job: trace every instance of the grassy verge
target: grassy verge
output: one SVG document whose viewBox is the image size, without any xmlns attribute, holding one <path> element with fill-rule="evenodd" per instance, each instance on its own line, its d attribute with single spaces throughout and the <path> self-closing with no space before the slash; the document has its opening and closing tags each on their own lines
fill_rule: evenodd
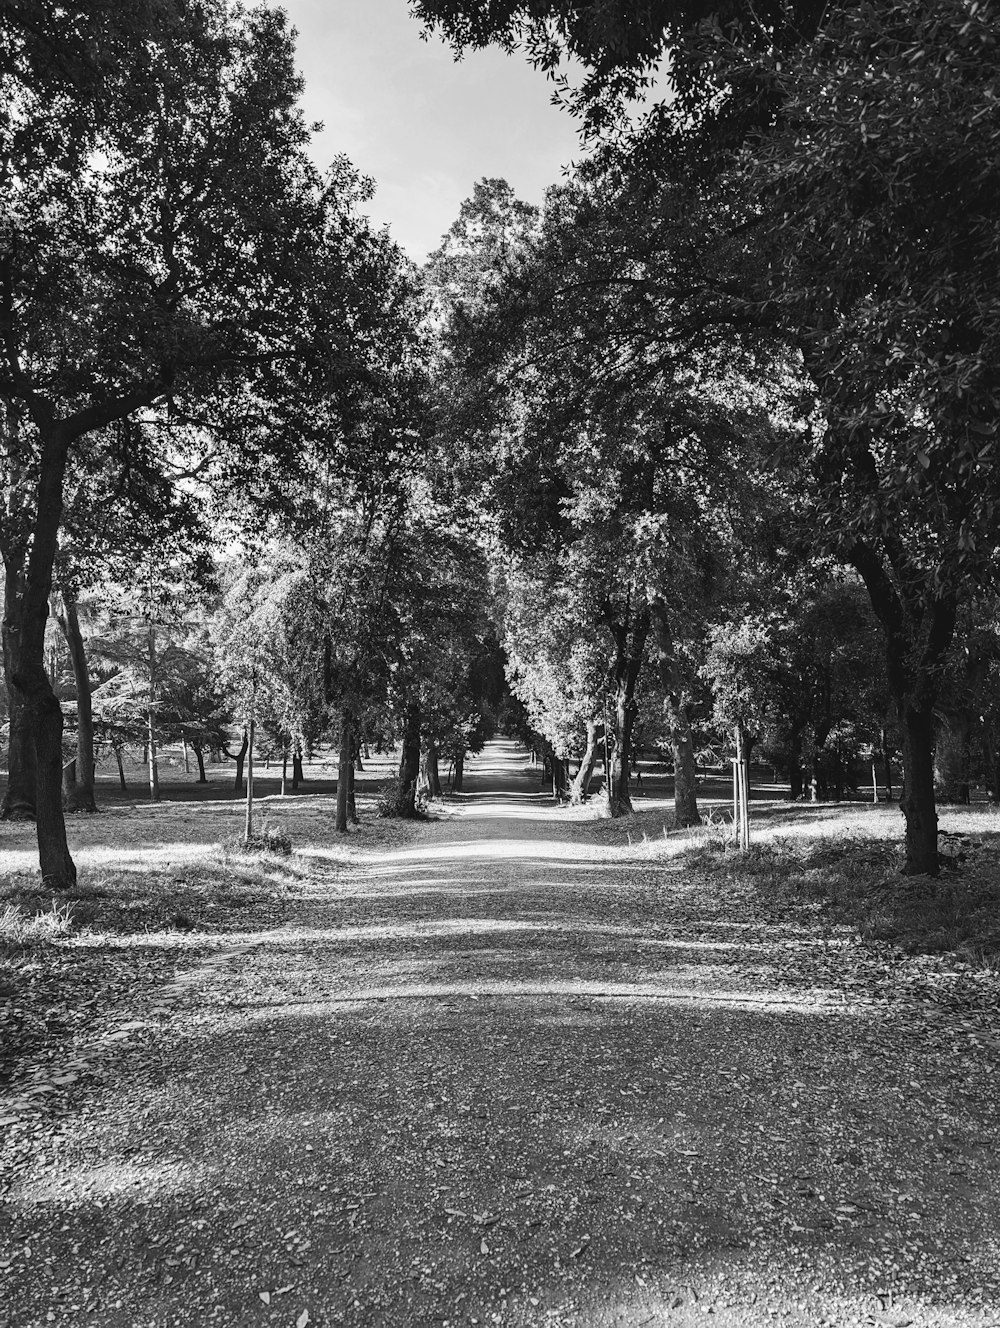
<svg viewBox="0 0 1000 1328">
<path fill-rule="evenodd" d="M 747 886 L 758 894 L 763 908 L 772 903 L 799 904 L 832 921 L 856 927 L 863 940 L 892 943 L 908 953 L 954 953 L 958 959 L 979 967 L 1000 967 L 1000 818 L 992 806 L 950 809 L 942 813 L 941 846 L 944 866 L 939 878 L 901 876 L 902 832 L 898 810 L 864 805 L 805 807 L 785 804 L 757 812 L 752 848 L 744 855 L 733 845 L 730 826 L 719 821 L 686 831 L 653 833 L 636 817 L 617 832 L 618 844 L 625 833 L 629 852 L 676 860 L 720 890 Z"/>
</svg>

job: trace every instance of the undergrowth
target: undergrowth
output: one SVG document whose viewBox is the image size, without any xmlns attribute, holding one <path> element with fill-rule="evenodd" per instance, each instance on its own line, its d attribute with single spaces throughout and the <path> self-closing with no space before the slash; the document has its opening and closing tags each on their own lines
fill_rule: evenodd
<svg viewBox="0 0 1000 1328">
<path fill-rule="evenodd" d="M 737 884 L 749 885 L 769 900 L 807 905 L 857 929 L 863 940 L 889 942 L 910 953 L 954 953 L 964 961 L 980 966 L 996 967 L 1000 961 L 1000 852 L 991 837 L 942 836 L 942 872 L 938 878 L 901 875 L 902 856 L 900 844 L 864 837 L 823 837 L 821 841 L 775 837 L 754 843 L 745 854 L 733 843 L 731 826 L 708 825 L 692 832 L 680 855 L 687 868 Z"/>
</svg>

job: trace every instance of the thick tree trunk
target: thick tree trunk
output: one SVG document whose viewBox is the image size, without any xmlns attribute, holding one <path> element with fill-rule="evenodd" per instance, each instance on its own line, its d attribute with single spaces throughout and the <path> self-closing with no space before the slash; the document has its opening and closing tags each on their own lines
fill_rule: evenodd
<svg viewBox="0 0 1000 1328">
<path fill-rule="evenodd" d="M 956 598 L 933 598 L 928 590 L 909 601 L 906 612 L 895 584 L 890 579 L 878 554 L 861 542 L 852 549 L 851 560 L 868 586 L 874 610 L 884 629 L 887 674 L 902 732 L 903 766 L 903 792 L 900 802 L 906 825 L 904 874 L 937 876 L 940 866 L 937 848 L 937 819 L 934 795 L 934 746 L 933 713 L 943 666 L 954 635 L 958 607 Z M 907 564 L 912 580 L 920 576 Z M 915 632 L 912 623 L 919 622 L 919 632 Z"/>
<path fill-rule="evenodd" d="M 607 807 L 609 816 L 615 818 L 631 814 L 633 810 L 629 790 L 629 781 L 632 753 L 632 739 L 637 709 L 635 691 L 644 656 L 645 645 L 650 623 L 649 614 L 644 611 L 638 614 L 630 632 L 625 624 L 616 624 L 611 628 L 616 644 L 615 682 L 613 724 L 615 741 L 612 753 Z"/>
<path fill-rule="evenodd" d="M 650 603 L 650 619 L 654 634 L 655 651 L 658 675 L 664 690 L 667 717 L 670 729 L 674 771 L 675 827 L 699 825 L 701 820 L 697 806 L 697 770 L 686 696 L 674 646 L 669 614 L 665 600 L 658 595 Z"/>
<path fill-rule="evenodd" d="M 580 804 L 587 798 L 598 756 L 598 736 L 600 728 L 599 722 L 595 719 L 587 722 L 587 735 L 585 748 L 578 771 L 570 786 L 570 799 L 573 804 Z"/>
<path fill-rule="evenodd" d="M 59 620 L 68 646 L 77 694 L 77 755 L 73 777 L 64 783 L 64 798 L 66 811 L 94 813 L 97 809 L 94 794 L 95 772 L 92 701 L 89 669 L 76 600 L 72 593 L 64 588 L 62 592 L 65 614 Z"/>
<path fill-rule="evenodd" d="M 337 833 L 347 833 L 349 825 L 349 784 L 353 766 L 354 742 L 350 712 L 345 709 L 341 716 L 341 734 L 339 758 L 335 829 Z"/>
<path fill-rule="evenodd" d="M 439 767 L 439 755 L 437 745 L 430 741 L 423 756 L 421 767 L 421 787 L 425 789 L 430 797 L 437 798 L 442 796 Z"/>
<path fill-rule="evenodd" d="M 931 708 L 920 708 L 904 703 L 901 707 L 901 726 L 903 741 L 904 786 L 900 804 L 906 823 L 906 853 L 903 871 L 907 875 L 925 874 L 935 876 L 939 873 L 937 840 L 938 828 L 934 782 L 934 717 Z"/>
<path fill-rule="evenodd" d="M 192 742 L 192 746 L 198 767 L 198 778 L 196 782 L 200 784 L 205 784 L 208 782 L 205 767 L 202 747 L 200 743 Z"/>
<path fill-rule="evenodd" d="M 674 823 L 677 828 L 701 824 L 701 819 L 697 805 L 697 770 L 692 733 L 685 698 L 679 693 L 667 695 L 667 711 L 671 734 L 675 789 L 674 793 L 675 813 Z"/>
<path fill-rule="evenodd" d="M 76 869 L 69 852 L 62 801 L 62 712 L 45 670 L 45 634 L 62 508 L 62 490 L 70 437 L 53 421 L 42 433 L 42 444 L 35 500 L 35 518 L 23 589 L 7 619 L 12 656 L 11 683 L 23 706 L 35 753 L 35 811 L 41 875 L 47 888 L 59 891 L 70 889 L 76 884 Z"/>
<path fill-rule="evenodd" d="M 455 758 L 452 788 L 453 792 L 458 793 L 463 792 L 465 753 L 460 751 Z"/>
<path fill-rule="evenodd" d="M 421 711 L 419 702 L 412 702 L 407 705 L 399 771 L 400 793 L 400 814 L 406 816 L 412 816 L 415 811 L 417 786 L 420 775 L 420 729 Z"/>
<path fill-rule="evenodd" d="M 0 814 L 2 820 L 35 820 L 36 783 L 35 754 L 26 706 L 13 681 L 15 643 L 17 639 L 17 611 L 24 592 L 24 576 L 9 565 L 5 570 L 5 594 L 2 638 L 4 674 L 7 691 L 9 727 L 8 736 L 8 782 Z"/>
</svg>

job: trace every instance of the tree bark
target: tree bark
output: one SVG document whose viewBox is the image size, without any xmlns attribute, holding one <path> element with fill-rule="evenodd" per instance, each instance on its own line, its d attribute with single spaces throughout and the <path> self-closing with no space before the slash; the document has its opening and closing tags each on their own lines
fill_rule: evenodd
<svg viewBox="0 0 1000 1328">
<path fill-rule="evenodd" d="M 677 660 L 667 606 L 663 598 L 658 595 L 650 603 L 650 616 L 654 637 L 656 664 L 660 682 L 664 689 L 667 718 L 670 729 L 674 771 L 674 823 L 677 828 L 700 824 L 701 819 L 697 805 L 697 766 L 684 686 Z"/>
<path fill-rule="evenodd" d="M 337 833 L 348 834 L 349 818 L 349 780 L 353 765 L 353 752 L 354 746 L 350 712 L 344 709 L 341 716 L 341 736 L 339 758 L 335 829 Z"/>
<path fill-rule="evenodd" d="M 280 787 L 280 796 L 285 797 L 287 793 L 288 770 L 289 754 L 287 747 L 284 747 L 282 754 L 282 767 Z"/>
<path fill-rule="evenodd" d="M 573 804 L 579 804 L 586 800 L 598 757 L 598 734 L 601 727 L 595 718 L 587 722 L 587 732 L 586 745 L 577 773 L 570 786 L 570 799 Z"/>
<path fill-rule="evenodd" d="M 900 803 L 906 821 L 906 856 L 903 870 L 906 875 L 938 875 L 939 861 L 937 846 L 938 821 L 936 810 L 934 779 L 934 718 L 932 709 L 903 704 L 901 716 L 903 751 L 904 785 Z"/>
<path fill-rule="evenodd" d="M 200 784 L 205 784 L 208 782 L 205 767 L 202 747 L 200 743 L 192 741 L 191 745 L 194 752 L 198 768 L 198 778 L 196 782 Z"/>
<path fill-rule="evenodd" d="M 121 791 L 127 793 L 127 784 L 124 769 L 122 753 L 122 749 L 120 743 L 114 743 L 113 748 L 116 759 L 119 775 Z"/>
<path fill-rule="evenodd" d="M 632 737 L 637 709 L 635 691 L 644 656 L 645 645 L 649 630 L 650 618 L 648 611 L 643 610 L 638 613 L 630 631 L 626 623 L 609 623 L 617 647 L 613 679 L 614 685 L 613 727 L 615 740 L 612 754 L 608 795 L 608 813 L 613 818 L 632 814 L 633 809 L 629 791 Z"/>
<path fill-rule="evenodd" d="M 35 519 L 22 596 L 16 599 L 9 629 L 12 648 L 11 684 L 21 699 L 34 748 L 36 826 L 41 874 L 45 887 L 58 891 L 70 889 L 76 884 L 76 870 L 68 846 L 62 800 L 62 712 L 45 669 L 45 634 L 62 508 L 62 492 L 70 437 L 59 424 L 52 420 L 37 422 L 42 441 L 35 500 Z"/>
<path fill-rule="evenodd" d="M 423 756 L 421 768 L 421 779 L 422 785 L 427 791 L 430 797 L 437 798 L 442 797 L 442 789 L 440 781 L 438 749 L 436 743 L 430 742 Z"/>
<path fill-rule="evenodd" d="M 454 765 L 454 773 L 452 785 L 453 792 L 458 793 L 463 792 L 465 753 L 461 752 L 456 755 Z"/>
<path fill-rule="evenodd" d="M 568 798 L 570 793 L 569 763 L 567 759 L 553 754 L 552 761 L 552 796 L 555 801 L 560 802 Z"/>
<path fill-rule="evenodd" d="M 223 745 L 222 750 L 227 758 L 236 762 L 236 769 L 234 787 L 236 795 L 242 793 L 244 764 L 248 748 L 248 730 L 243 730 L 241 747 L 234 753 L 227 747 Z"/>
<path fill-rule="evenodd" d="M 66 811 L 96 813 L 93 720 L 90 674 L 75 596 L 63 586 L 62 595 L 65 613 L 58 619 L 68 646 L 77 694 L 77 755 L 73 777 L 64 783 L 64 798 Z"/>
<path fill-rule="evenodd" d="M 348 773 L 348 787 L 347 804 L 348 820 L 353 825 L 359 825 L 359 819 L 356 806 L 355 775 L 356 765 L 353 759 L 349 766 Z M 355 750 L 358 744 L 355 741 Z"/>
<path fill-rule="evenodd" d="M 421 710 L 419 702 L 412 702 L 407 705 L 399 771 L 400 793 L 400 815 L 407 816 L 414 816 L 417 785 L 420 774 L 420 732 Z"/>
<path fill-rule="evenodd" d="M 18 570 L 9 564 L 5 569 L 5 594 L 2 638 L 4 674 L 7 691 L 9 727 L 8 758 L 8 781 L 0 814 L 0 820 L 35 820 L 36 792 L 35 754 L 27 711 L 23 698 L 13 682 L 15 644 L 18 638 L 17 613 L 19 603 L 24 593 L 24 577 Z"/>
<path fill-rule="evenodd" d="M 296 742 L 292 757 L 292 767 L 293 771 L 292 786 L 293 790 L 297 789 L 301 783 L 305 782 L 305 778 L 303 770 L 302 750 L 300 742 Z"/>
</svg>

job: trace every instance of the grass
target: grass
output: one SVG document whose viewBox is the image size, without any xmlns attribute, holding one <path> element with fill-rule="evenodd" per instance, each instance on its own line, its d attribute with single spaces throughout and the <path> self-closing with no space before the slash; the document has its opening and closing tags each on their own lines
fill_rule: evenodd
<svg viewBox="0 0 1000 1328">
<path fill-rule="evenodd" d="M 731 826 L 716 819 L 700 827 L 669 834 L 630 830 L 636 850 L 650 857 L 680 859 L 684 867 L 724 886 L 746 885 L 768 897 L 799 904 L 857 928 L 863 940 L 892 943 L 908 953 L 954 953 L 958 959 L 980 967 L 1000 967 L 1000 819 L 995 808 L 982 805 L 942 812 L 942 872 L 938 878 L 902 876 L 902 827 L 896 809 L 859 805 L 810 807 L 785 804 L 759 812 L 750 851 L 743 854 L 733 842 Z"/>
</svg>

